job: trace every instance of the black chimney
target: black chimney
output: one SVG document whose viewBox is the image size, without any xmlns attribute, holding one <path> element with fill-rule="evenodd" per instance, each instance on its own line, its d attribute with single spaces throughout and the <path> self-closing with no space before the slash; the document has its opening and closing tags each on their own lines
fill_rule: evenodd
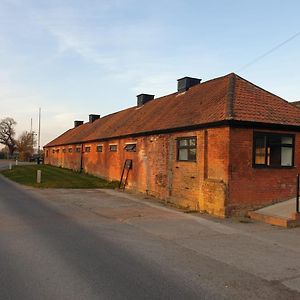
<svg viewBox="0 0 300 300">
<path fill-rule="evenodd" d="M 100 115 L 94 114 L 90 114 L 89 117 L 89 122 L 92 123 L 96 120 L 100 118 Z"/>
<path fill-rule="evenodd" d="M 83 124 L 84 122 L 83 121 L 75 120 L 74 123 L 74 127 L 77 127 Z"/>
<path fill-rule="evenodd" d="M 139 94 L 141 95 L 137 95 L 137 106 L 139 107 L 150 101 L 154 99 L 154 95 L 146 94 Z"/>
<path fill-rule="evenodd" d="M 182 78 L 177 80 L 178 82 L 178 92 L 182 92 L 186 91 L 191 87 L 195 85 L 200 84 L 201 80 L 201 79 L 189 77 L 184 77 Z"/>
</svg>

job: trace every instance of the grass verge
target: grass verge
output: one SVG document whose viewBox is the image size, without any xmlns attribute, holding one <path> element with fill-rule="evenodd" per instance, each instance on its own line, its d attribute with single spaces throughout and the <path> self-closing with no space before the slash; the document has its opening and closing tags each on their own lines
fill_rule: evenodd
<svg viewBox="0 0 300 300">
<path fill-rule="evenodd" d="M 71 170 L 67 169 L 60 168 L 47 165 L 29 165 L 25 166 L 14 166 L 12 170 L 5 170 L 0 172 L 9 179 L 18 183 L 29 186 L 41 188 L 107 188 L 112 189 L 118 187 L 118 182 L 114 181 L 110 182 L 100 178 L 87 174 L 75 172 Z M 41 170 L 42 174 L 42 181 L 40 184 L 36 183 L 36 178 L 37 170 Z"/>
</svg>

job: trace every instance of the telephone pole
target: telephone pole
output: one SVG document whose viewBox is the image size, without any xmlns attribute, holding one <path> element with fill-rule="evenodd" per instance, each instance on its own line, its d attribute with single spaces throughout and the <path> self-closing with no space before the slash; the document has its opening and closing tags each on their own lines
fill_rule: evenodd
<svg viewBox="0 0 300 300">
<path fill-rule="evenodd" d="M 41 129 L 41 108 L 39 108 L 39 112 L 38 125 L 38 154 L 40 157 L 40 141 L 41 131 L 40 133 Z"/>
</svg>

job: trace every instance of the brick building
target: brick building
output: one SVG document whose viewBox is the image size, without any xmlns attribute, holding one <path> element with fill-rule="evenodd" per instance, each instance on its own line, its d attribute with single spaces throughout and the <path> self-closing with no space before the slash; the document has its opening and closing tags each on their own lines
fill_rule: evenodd
<svg viewBox="0 0 300 300">
<path fill-rule="evenodd" d="M 52 141 L 45 146 L 45 163 L 75 170 L 80 170 L 111 180 L 120 180 L 125 160 L 132 160 L 132 168 L 128 174 L 127 188 L 151 195 L 190 209 L 203 211 L 220 216 L 242 213 L 248 210 L 292 197 L 295 193 L 296 175 L 300 170 L 300 109 L 292 104 L 232 73 L 231 74 L 201 83 L 199 79 L 187 77 L 178 80 L 178 92 L 155 99 L 153 95 L 142 94 L 137 96 L 138 100 L 136 106 L 102 117 L 91 114 L 89 122 L 75 121 L 74 127 Z"/>
</svg>

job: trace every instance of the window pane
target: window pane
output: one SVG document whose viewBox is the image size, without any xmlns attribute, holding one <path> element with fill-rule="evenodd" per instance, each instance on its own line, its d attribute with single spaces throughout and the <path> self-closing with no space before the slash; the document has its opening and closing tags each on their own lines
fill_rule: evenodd
<svg viewBox="0 0 300 300">
<path fill-rule="evenodd" d="M 272 166 L 280 166 L 281 164 L 281 146 L 272 144 L 274 145 L 270 145 L 269 150 L 268 148 L 269 156 L 269 165 Z"/>
<path fill-rule="evenodd" d="M 177 143 L 178 149 L 178 155 L 177 159 L 180 161 L 195 161 L 196 159 L 196 138 L 194 137 L 187 137 L 185 138 L 179 138 Z"/>
<path fill-rule="evenodd" d="M 190 149 L 189 152 L 189 160 L 194 161 L 196 160 L 196 148 L 192 148 L 194 149 Z"/>
<path fill-rule="evenodd" d="M 281 150 L 281 165 L 284 166 L 292 166 L 292 161 L 293 149 L 290 147 L 282 147 Z"/>
<path fill-rule="evenodd" d="M 188 141 L 190 141 L 190 146 L 196 146 L 196 139 L 194 138 L 192 138 Z"/>
<path fill-rule="evenodd" d="M 188 146 L 188 140 L 187 139 L 183 139 L 179 141 L 179 145 L 182 146 Z"/>
<path fill-rule="evenodd" d="M 293 141 L 292 137 L 282 137 L 281 140 L 282 145 L 283 144 L 287 144 L 292 145 Z"/>
<path fill-rule="evenodd" d="M 255 164 L 265 164 L 265 159 L 266 141 L 266 137 L 264 136 L 260 137 L 256 137 L 255 144 Z"/>
<path fill-rule="evenodd" d="M 188 149 L 179 149 L 179 160 L 186 160 L 187 162 L 188 158 Z"/>
<path fill-rule="evenodd" d="M 281 136 L 270 136 L 268 138 L 270 146 L 271 145 L 281 145 Z"/>
<path fill-rule="evenodd" d="M 135 152 L 136 150 L 136 144 L 128 144 L 125 146 L 125 150 L 131 152 Z"/>
<path fill-rule="evenodd" d="M 117 145 L 110 145 L 110 151 L 112 152 L 116 152 L 117 150 Z"/>
<path fill-rule="evenodd" d="M 269 133 L 260 133 L 256 135 L 254 145 L 254 163 L 258 165 L 264 165 L 273 167 L 288 166 L 293 166 L 294 136 L 288 136 L 279 134 Z"/>
</svg>

